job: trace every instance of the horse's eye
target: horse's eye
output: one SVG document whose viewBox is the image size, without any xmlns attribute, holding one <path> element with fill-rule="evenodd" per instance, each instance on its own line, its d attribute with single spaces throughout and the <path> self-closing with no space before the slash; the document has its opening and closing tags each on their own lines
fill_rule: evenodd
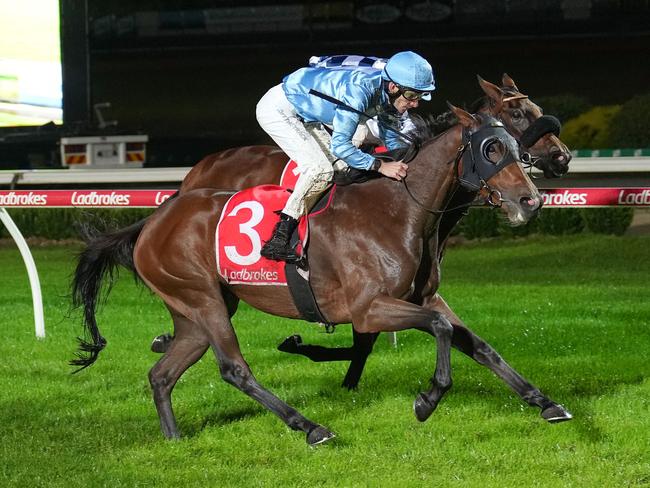
<svg viewBox="0 0 650 488">
<path fill-rule="evenodd" d="M 501 141 L 496 140 L 486 146 L 484 152 L 486 159 L 495 164 L 501 161 L 503 157 L 505 149 Z"/>
<path fill-rule="evenodd" d="M 514 120 L 519 120 L 523 117 L 523 113 L 521 110 L 517 109 L 516 109 L 512 111 L 511 116 L 513 119 Z"/>
</svg>

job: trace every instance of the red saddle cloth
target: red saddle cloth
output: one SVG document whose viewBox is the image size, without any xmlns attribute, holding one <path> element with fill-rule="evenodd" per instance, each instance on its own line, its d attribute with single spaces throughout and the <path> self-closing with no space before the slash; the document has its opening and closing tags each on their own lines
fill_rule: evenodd
<svg viewBox="0 0 650 488">
<path fill-rule="evenodd" d="M 216 231 L 216 253 L 218 274 L 229 283 L 236 284 L 263 285 L 287 285 L 284 262 L 269 260 L 259 255 L 263 244 L 270 239 L 275 225 L 279 219 L 278 211 L 282 210 L 290 194 L 284 187 L 273 185 L 262 185 L 238 192 L 229 199 L 223 209 Z M 298 227 L 299 242 L 296 249 L 299 255 L 305 249 L 308 237 L 308 218 L 301 218 Z M 334 191 L 329 196 L 326 207 L 330 204 Z M 309 216 L 323 211 L 323 208 Z"/>
<path fill-rule="evenodd" d="M 294 160 L 289 160 L 286 165 L 281 176 L 280 182 L 280 186 L 287 188 L 293 189 L 294 188 L 300 174 L 297 164 Z"/>
</svg>

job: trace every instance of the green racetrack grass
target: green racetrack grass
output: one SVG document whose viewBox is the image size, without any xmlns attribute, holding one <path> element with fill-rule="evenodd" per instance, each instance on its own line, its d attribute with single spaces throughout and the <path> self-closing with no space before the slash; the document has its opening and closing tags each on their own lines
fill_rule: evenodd
<svg viewBox="0 0 650 488">
<path fill-rule="evenodd" d="M 338 486 L 438 486 L 461 487 L 650 486 L 650 303 L 648 299 L 650 280 L 649 237 L 580 236 L 473 243 L 448 250 L 443 266 L 443 294 L 458 315 L 531 382 L 574 414 L 574 421 L 551 426 L 488 371 L 456 351 L 452 352 L 453 386 L 427 423 L 418 423 L 411 410 L 414 397 L 427 386 L 435 363 L 435 340 L 417 331 L 400 332 L 396 350 L 381 336 L 356 392 L 340 389 L 347 363 L 317 363 L 274 350 L 285 336 L 298 332 L 306 342 L 335 346 L 350 344 L 349 326 L 340 326 L 334 334 L 325 335 L 317 325 L 268 317 L 243 304 L 234 320 L 243 352 L 259 381 L 311 419 L 335 431 L 338 438 L 315 449 L 306 446 L 304 435 L 290 430 L 275 416 L 221 380 L 211 352 L 185 374 L 174 391 L 174 408 L 184 439 L 173 443 L 162 439 L 146 374 L 159 356 L 149 351 L 150 338 L 169 329 L 169 318 L 161 302 L 124 272 L 97 318 L 108 345 L 94 366 L 76 375 L 69 375 L 77 335 L 81 334 L 79 314 L 68 315 L 68 285 L 78 247 L 34 248 L 44 293 L 47 339 L 35 340 L 28 282 L 18 251 L 11 246 L 0 247 L 0 314 L 3 325 L 0 341 L 0 486 Z"/>
</svg>

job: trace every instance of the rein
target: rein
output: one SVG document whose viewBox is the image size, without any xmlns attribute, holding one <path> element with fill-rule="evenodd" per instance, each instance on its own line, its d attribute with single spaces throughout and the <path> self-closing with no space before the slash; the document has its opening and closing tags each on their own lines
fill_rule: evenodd
<svg viewBox="0 0 650 488">
<path fill-rule="evenodd" d="M 473 202 L 461 205 L 451 208 L 446 208 L 442 210 L 431 209 L 424 205 L 411 191 L 407 183 L 407 176 L 401 180 L 407 193 L 414 202 L 420 207 L 427 212 L 435 215 L 439 215 L 471 206 Z M 455 157 L 447 162 L 446 164 L 454 163 L 455 171 L 456 175 L 458 173 L 457 169 L 460 161 L 463 155 L 470 143 L 466 144 L 461 144 L 458 149 Z M 452 199 L 454 194 L 456 190 L 452 194 Z"/>
<path fill-rule="evenodd" d="M 489 178 L 510 164 L 517 161 L 512 148 L 508 148 L 508 144 L 499 137 L 500 132 L 505 133 L 514 141 L 500 122 L 496 121 L 492 116 L 477 130 L 471 133 L 464 128 L 461 143 L 454 158 L 450 159 L 446 164 L 454 163 L 454 172 L 456 180 L 460 186 L 481 196 L 486 204 L 497 209 L 510 200 L 504 199 L 500 191 L 490 187 L 487 182 Z M 485 144 L 496 139 L 504 143 L 505 153 L 499 162 L 495 163 L 489 162 L 483 153 Z M 441 210 L 428 208 L 415 196 L 408 186 L 406 178 L 401 179 L 409 196 L 417 205 L 429 213 L 439 215 L 472 206 L 474 201 L 451 208 L 445 208 Z M 465 161 L 466 157 L 469 156 L 470 161 Z M 461 162 L 463 163 L 461 171 Z"/>
<path fill-rule="evenodd" d="M 477 192 L 483 196 L 485 201 L 490 207 L 497 208 L 501 207 L 504 202 L 509 202 L 509 200 L 503 198 L 500 192 L 491 188 L 484 180 L 481 180 L 481 186 Z M 418 206 L 427 212 L 436 215 L 442 215 L 446 213 L 470 207 L 474 205 L 474 201 L 456 206 L 451 208 L 444 208 L 443 210 L 431 209 L 424 205 L 413 193 L 410 189 L 406 180 L 407 178 L 401 180 L 408 195 Z M 454 173 L 458 174 L 458 169 L 459 163 L 462 158 L 464 153 L 471 143 L 459 145 L 457 154 L 453 159 L 449 160 L 446 164 L 453 162 L 456 169 Z M 449 200 L 453 197 L 458 187 L 457 185 Z M 496 195 L 496 201 L 492 199 Z"/>
</svg>

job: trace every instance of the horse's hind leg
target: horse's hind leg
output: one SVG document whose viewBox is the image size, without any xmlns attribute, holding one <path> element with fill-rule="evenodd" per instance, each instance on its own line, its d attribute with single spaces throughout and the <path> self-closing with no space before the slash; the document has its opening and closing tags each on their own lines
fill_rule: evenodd
<svg viewBox="0 0 650 488">
<path fill-rule="evenodd" d="M 257 401 L 284 421 L 291 429 L 303 431 L 307 437 L 307 442 L 311 445 L 319 444 L 333 438 L 334 434 L 327 429 L 309 420 L 260 385 L 253 375 L 248 365 L 242 356 L 236 336 L 228 315 L 225 304 L 220 300 L 214 300 L 207 303 L 195 311 L 198 321 L 202 326 L 215 353 L 223 379 Z"/>
<path fill-rule="evenodd" d="M 155 405 L 158 413 L 163 434 L 168 438 L 176 438 L 180 437 L 171 403 L 171 393 L 177 381 L 184 372 L 201 358 L 209 346 L 208 340 L 204 332 L 199 326 L 183 316 L 171 311 L 174 323 L 175 339 L 170 343 L 165 355 L 159 360 L 149 373 L 149 380 L 152 388 Z"/>
<path fill-rule="evenodd" d="M 459 350 L 490 370 L 501 379 L 527 403 L 532 406 L 538 406 L 541 410 L 541 416 L 551 423 L 571 420 L 572 416 L 563 406 L 556 403 L 547 397 L 537 388 L 530 383 L 507 363 L 501 357 L 490 345 L 465 326 L 462 322 L 439 295 L 436 295 L 426 307 L 444 314 L 451 322 L 453 327 L 452 345 Z"/>
<path fill-rule="evenodd" d="M 379 333 L 359 333 L 353 329 L 353 345 L 349 347 L 338 347 L 332 348 L 323 346 L 307 344 L 303 344 L 300 335 L 295 335 L 291 336 L 284 340 L 278 347 L 280 351 L 289 353 L 302 355 L 315 362 L 344 361 L 351 361 L 347 372 L 342 384 L 342 386 L 352 390 L 357 387 L 367 359 L 373 348 L 375 342 Z"/>
<path fill-rule="evenodd" d="M 153 338 L 150 348 L 153 353 L 165 353 L 169 348 L 175 336 L 170 333 L 164 333 Z M 236 296 L 225 290 L 223 290 L 230 317 L 236 312 L 239 300 Z"/>
</svg>

